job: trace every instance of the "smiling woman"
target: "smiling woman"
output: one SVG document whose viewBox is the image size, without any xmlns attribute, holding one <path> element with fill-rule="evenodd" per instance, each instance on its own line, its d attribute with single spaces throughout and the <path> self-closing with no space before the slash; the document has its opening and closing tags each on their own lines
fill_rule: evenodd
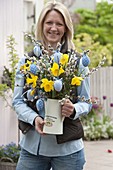
<svg viewBox="0 0 113 170">
<path fill-rule="evenodd" d="M 73 26 L 70 14 L 66 7 L 62 3 L 54 1 L 55 2 L 48 2 L 44 7 L 39 17 L 36 29 L 36 34 L 37 40 L 32 42 L 35 42 L 35 46 L 29 56 L 24 57 L 19 61 L 18 68 L 16 74 L 13 102 L 14 109 L 17 111 L 18 119 L 31 125 L 31 127 L 29 131 L 23 135 L 20 144 L 22 148 L 19 160 L 17 166 L 16 170 L 20 170 L 22 169 L 27 170 L 32 169 L 37 170 L 45 169 L 50 170 L 51 168 L 55 170 L 63 169 L 67 170 L 71 169 L 72 170 L 82 170 L 85 162 L 84 151 L 84 147 L 82 139 L 83 135 L 83 128 L 79 118 L 82 114 L 86 114 L 90 111 L 92 103 L 88 102 L 90 98 L 89 83 L 89 78 L 85 77 L 83 81 L 81 77 L 81 72 L 83 77 L 89 73 L 88 64 L 82 63 L 82 58 L 81 54 L 77 53 L 74 46 L 73 41 Z M 56 120 L 57 114 L 59 117 L 63 117 L 61 127 L 61 133 L 59 134 L 58 130 L 55 134 L 52 130 L 52 134 L 44 133 L 44 128 L 47 124 L 48 132 Z M 60 99 L 61 104 L 58 105 L 59 111 L 56 106 L 60 102 L 53 104 L 53 99 L 58 100 Z M 80 100 L 77 96 L 84 96 L 85 100 Z M 58 123 L 55 127 L 56 131 L 59 127 Z M 89 57 L 84 52 L 85 59 Z M 51 104 L 47 104 L 52 98 Z"/>
</svg>

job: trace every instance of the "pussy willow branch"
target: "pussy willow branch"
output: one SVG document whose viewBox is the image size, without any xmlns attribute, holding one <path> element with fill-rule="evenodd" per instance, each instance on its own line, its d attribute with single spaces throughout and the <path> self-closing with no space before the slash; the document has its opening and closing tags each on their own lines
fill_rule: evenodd
<svg viewBox="0 0 113 170">
<path fill-rule="evenodd" d="M 102 65 L 104 65 L 106 59 L 105 55 L 102 60 L 99 62 L 98 66 L 92 69 L 91 69 L 89 73 L 85 74 L 84 78 L 88 77 L 95 72 L 99 70 L 98 69 L 102 67 Z"/>
<path fill-rule="evenodd" d="M 24 36 L 25 36 L 31 39 L 32 43 L 36 44 L 34 45 L 39 45 L 41 47 L 43 54 L 44 56 L 44 54 L 47 55 L 48 55 L 48 52 L 40 42 L 35 40 L 32 35 L 25 32 L 24 31 Z M 50 52 L 55 52 L 53 48 L 49 43 L 48 46 L 48 50 L 52 51 Z M 61 45 L 58 41 L 56 48 L 56 50 L 60 51 Z"/>
</svg>

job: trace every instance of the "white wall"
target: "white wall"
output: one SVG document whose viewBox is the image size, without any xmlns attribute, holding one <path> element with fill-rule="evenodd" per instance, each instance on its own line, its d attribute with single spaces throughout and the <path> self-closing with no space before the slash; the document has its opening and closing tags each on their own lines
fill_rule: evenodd
<svg viewBox="0 0 113 170">
<path fill-rule="evenodd" d="M 8 51 L 6 47 L 6 44 L 7 36 L 10 36 L 12 33 L 15 38 L 15 39 L 18 44 L 16 48 L 20 57 L 21 56 L 23 55 L 23 22 L 23 0 L 0 0 L 0 71 L 1 69 L 0 76 L 1 76 L 3 68 L 4 65 L 8 66 Z"/>
<path fill-rule="evenodd" d="M 9 143 L 13 141 L 14 142 L 17 144 L 18 144 L 18 134 L 19 136 L 18 129 L 18 123 L 17 119 L 16 114 L 8 105 L 7 107 L 7 103 L 3 100 L 4 99 L 0 97 L 0 145 L 4 144 L 4 145 Z M 11 106 L 11 98 L 8 98 L 8 94 L 7 97 L 8 101 L 10 104 Z"/>
<path fill-rule="evenodd" d="M 0 76 L 1 78 L 3 67 L 4 65 L 8 67 L 9 63 L 8 49 L 7 50 L 6 43 L 7 37 L 13 34 L 14 37 L 17 43 L 18 43 L 16 47 L 19 56 L 20 58 L 23 54 L 23 47 L 24 49 L 23 42 L 23 0 L 0 0 Z M 10 107 L 6 107 L 6 104 L 4 100 L 0 96 L 0 145 L 8 143 L 12 141 L 17 143 L 18 141 L 18 130 L 16 114 L 14 112 Z M 10 103 L 11 105 L 11 101 L 9 101 Z M 10 100 L 10 99 L 11 98 L 7 99 Z"/>
<path fill-rule="evenodd" d="M 34 14 L 35 14 L 34 9 L 34 2 L 32 1 L 28 1 L 24 0 L 23 9 L 23 15 L 24 23 L 23 21 L 24 31 L 27 32 L 31 31 L 32 26 L 34 23 L 34 17 L 35 19 Z"/>
<path fill-rule="evenodd" d="M 37 23 L 38 19 L 39 16 L 42 9 L 44 5 L 44 0 L 35 0 L 35 17 L 36 15 L 35 19 L 35 23 Z"/>
</svg>

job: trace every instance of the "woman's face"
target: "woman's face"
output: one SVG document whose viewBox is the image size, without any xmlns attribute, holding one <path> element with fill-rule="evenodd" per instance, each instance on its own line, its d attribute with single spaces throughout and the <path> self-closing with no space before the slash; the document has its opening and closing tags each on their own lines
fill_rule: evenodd
<svg viewBox="0 0 113 170">
<path fill-rule="evenodd" d="M 47 43 L 51 45 L 52 47 L 56 47 L 57 43 L 60 42 L 61 42 L 61 40 L 66 30 L 66 28 L 62 15 L 58 12 L 54 10 L 51 11 L 46 15 L 43 26 L 43 33 L 46 39 Z"/>
</svg>

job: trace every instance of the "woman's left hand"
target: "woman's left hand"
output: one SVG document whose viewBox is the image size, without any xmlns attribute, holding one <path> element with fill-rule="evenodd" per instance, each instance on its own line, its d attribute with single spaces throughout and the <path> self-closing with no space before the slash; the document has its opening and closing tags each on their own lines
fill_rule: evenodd
<svg viewBox="0 0 113 170">
<path fill-rule="evenodd" d="M 68 99 L 66 99 L 61 109 L 62 115 L 62 116 L 69 117 L 73 114 L 74 110 L 74 104 Z"/>
</svg>

